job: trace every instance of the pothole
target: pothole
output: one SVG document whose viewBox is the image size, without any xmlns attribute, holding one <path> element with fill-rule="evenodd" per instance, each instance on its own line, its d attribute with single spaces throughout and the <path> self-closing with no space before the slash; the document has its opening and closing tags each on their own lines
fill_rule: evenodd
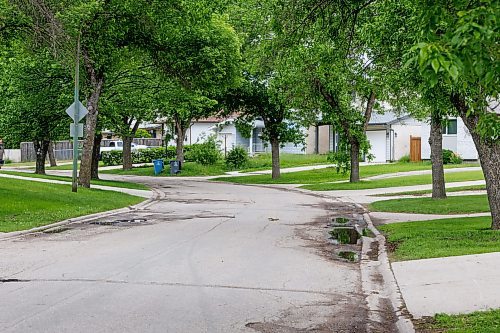
<svg viewBox="0 0 500 333">
<path fill-rule="evenodd" d="M 110 226 L 125 226 L 136 225 L 145 224 L 147 221 L 147 219 L 139 218 L 135 219 L 121 219 L 110 221 L 95 221 L 88 223 L 93 225 Z"/>
<path fill-rule="evenodd" d="M 360 239 L 360 235 L 356 229 L 355 227 L 335 227 L 328 233 L 330 233 L 332 242 L 335 244 L 357 244 L 359 239 Z"/>
<path fill-rule="evenodd" d="M 66 227 L 61 227 L 57 228 L 53 228 L 44 230 L 43 233 L 48 234 L 55 234 L 64 232 L 70 230 L 70 228 Z"/>
<path fill-rule="evenodd" d="M 359 254 L 353 251 L 340 251 L 339 253 L 338 251 L 338 256 L 343 259 L 347 260 L 351 262 L 355 262 L 359 260 Z"/>
<path fill-rule="evenodd" d="M 344 217 L 335 217 L 337 218 L 333 218 L 332 221 L 333 222 L 337 224 L 344 224 L 348 223 L 351 219 Z"/>
</svg>

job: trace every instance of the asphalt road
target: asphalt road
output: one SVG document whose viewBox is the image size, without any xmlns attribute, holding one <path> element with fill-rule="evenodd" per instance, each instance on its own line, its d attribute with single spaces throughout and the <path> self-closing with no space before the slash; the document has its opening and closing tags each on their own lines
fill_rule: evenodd
<svg viewBox="0 0 500 333">
<path fill-rule="evenodd" d="M 327 241 L 326 224 L 334 214 L 354 213 L 355 208 L 344 203 L 291 191 L 248 186 L 200 182 L 178 179 L 153 180 L 155 186 L 166 195 L 142 211 L 134 212 L 88 223 L 75 224 L 54 233 L 40 233 L 0 242 L 0 332 L 279 332 L 366 332 L 367 310 L 361 290 L 359 263 L 349 263 L 334 259 Z M 117 220 L 134 220 L 130 222 L 117 222 Z"/>
</svg>

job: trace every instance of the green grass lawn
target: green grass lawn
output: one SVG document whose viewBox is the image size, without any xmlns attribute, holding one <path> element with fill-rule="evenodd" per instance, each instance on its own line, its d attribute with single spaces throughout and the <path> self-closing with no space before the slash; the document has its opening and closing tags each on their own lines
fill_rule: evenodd
<svg viewBox="0 0 500 333">
<path fill-rule="evenodd" d="M 225 165 L 221 162 L 215 165 L 208 166 L 204 166 L 200 164 L 193 162 L 185 162 L 182 166 L 182 170 L 180 174 L 173 176 L 174 177 L 201 176 L 211 176 L 224 174 L 225 170 Z M 153 166 L 145 166 L 143 167 L 136 167 L 130 170 L 125 171 L 121 169 L 104 170 L 100 173 L 110 174 L 123 175 L 148 176 L 154 176 L 154 170 Z M 165 170 L 158 176 L 166 176 L 170 177 L 169 166 L 166 166 Z"/>
<path fill-rule="evenodd" d="M 368 189 L 405 186 L 432 184 L 432 177 L 429 173 L 428 175 L 419 175 L 396 177 L 367 181 L 361 181 L 357 183 L 351 183 L 347 182 L 339 183 L 326 183 L 306 185 L 303 188 L 316 191 L 339 190 L 349 190 Z M 470 181 L 483 180 L 484 178 L 482 171 L 465 171 L 461 172 L 457 172 L 445 174 L 445 178 L 446 182 L 457 182 Z"/>
<path fill-rule="evenodd" d="M 454 315 L 440 314 L 435 315 L 432 319 L 426 320 L 422 323 L 416 322 L 416 328 L 429 333 L 496 333 L 500 332 L 500 309 L 494 309 L 496 310 L 480 311 L 469 314 Z"/>
<path fill-rule="evenodd" d="M 397 196 L 406 195 L 419 196 L 432 193 L 432 190 L 421 190 L 419 191 L 410 191 L 391 193 L 375 194 L 374 197 L 382 197 Z M 449 193 L 455 192 L 470 191 L 481 191 L 486 190 L 486 189 L 485 185 L 473 185 L 469 186 L 462 186 L 458 187 L 446 188 L 446 192 Z"/>
<path fill-rule="evenodd" d="M 491 225 L 491 217 L 471 217 L 467 218 L 458 218 L 389 224 L 377 227 L 386 235 L 389 247 L 392 251 L 390 255 L 392 259 L 397 261 L 444 257 L 475 254 L 495 252 L 500 252 L 500 231 L 490 229 Z"/>
<path fill-rule="evenodd" d="M 369 205 L 369 210 L 373 211 L 388 212 L 414 213 L 423 214 L 463 214 L 489 212 L 490 210 L 487 197 L 486 195 L 468 195 L 466 196 L 451 196 L 444 199 L 440 199 L 436 200 L 428 197 L 420 198 L 410 198 L 386 200 L 374 202 Z"/>
<path fill-rule="evenodd" d="M 145 190 L 150 190 L 147 186 L 143 184 L 127 182 L 120 181 L 104 180 L 92 180 L 91 184 L 95 185 L 110 186 L 114 187 L 134 189 Z M 44 175 L 40 175 L 32 173 L 25 172 L 7 171 L 0 171 L 0 173 L 9 174 L 19 176 L 34 178 L 38 178 L 71 182 L 73 178 L 66 176 Z"/>
<path fill-rule="evenodd" d="M 119 208 L 140 203 L 145 199 L 118 192 L 80 188 L 77 193 L 71 193 L 71 185 L 53 184 L 14 179 L 2 178 L 0 182 L 0 226 L 0 232 L 8 232 L 24 230 L 49 224 L 71 218 Z"/>
<path fill-rule="evenodd" d="M 66 163 L 62 165 L 58 165 L 54 167 L 47 166 L 46 169 L 47 170 L 71 170 L 73 169 L 73 165 L 72 163 L 68 164 L 65 164 L 72 161 L 63 161 L 59 162 L 58 160 L 58 163 L 65 162 L 67 162 Z M 104 166 L 104 164 L 101 160 L 99 163 L 100 168 Z M 80 163 L 78 161 L 78 168 L 80 167 Z"/>
<path fill-rule="evenodd" d="M 205 166 L 192 162 L 185 162 L 181 174 L 177 175 L 178 177 L 187 176 L 213 176 L 222 175 L 226 172 L 230 171 L 234 171 L 227 168 L 224 161 L 219 161 L 217 164 L 209 166 Z M 281 157 L 282 168 L 310 165 L 328 164 L 326 155 L 311 155 L 289 154 L 282 154 Z M 261 154 L 254 157 L 250 158 L 248 164 L 240 171 L 247 172 L 270 169 L 272 167 L 271 154 Z M 103 173 L 127 175 L 154 176 L 153 166 L 148 166 L 146 167 L 137 167 L 130 171 L 124 171 L 119 169 L 102 171 Z M 170 176 L 168 169 L 168 165 L 165 171 L 161 176 Z"/>
<path fill-rule="evenodd" d="M 327 155 L 321 154 L 280 154 L 280 162 L 281 168 L 299 167 L 300 166 L 315 165 L 330 164 L 332 163 L 327 161 Z M 255 156 L 250 159 L 247 166 L 240 171 L 244 172 L 255 171 L 261 170 L 272 169 L 272 161 L 270 152 L 265 154 L 260 154 Z"/>
<path fill-rule="evenodd" d="M 282 174 L 279 179 L 273 180 L 270 175 L 241 176 L 215 179 L 218 180 L 238 183 L 257 184 L 314 184 L 348 180 L 350 174 L 337 173 L 335 166 L 323 169 L 303 171 Z M 425 170 L 430 170 L 432 165 L 428 162 L 422 162 L 420 163 L 400 163 L 380 164 L 364 165 L 360 166 L 360 173 L 361 177 L 367 177 L 390 173 Z M 474 164 L 461 164 L 459 165 L 447 165 L 446 168 L 465 168 L 478 165 Z M 330 184 L 324 184 L 327 186 Z"/>
</svg>

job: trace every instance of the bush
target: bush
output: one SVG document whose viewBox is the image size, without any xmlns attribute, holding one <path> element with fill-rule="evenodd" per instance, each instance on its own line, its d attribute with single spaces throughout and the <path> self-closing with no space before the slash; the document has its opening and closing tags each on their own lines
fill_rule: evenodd
<svg viewBox="0 0 500 333">
<path fill-rule="evenodd" d="M 249 158 L 247 150 L 242 147 L 238 146 L 234 148 L 227 154 L 225 162 L 227 167 L 231 169 L 239 169 L 245 167 L 248 162 Z"/>
<path fill-rule="evenodd" d="M 114 150 L 110 151 L 106 151 L 101 153 L 101 159 L 106 166 L 113 166 L 122 164 L 123 160 L 123 152 L 119 150 Z"/>
<path fill-rule="evenodd" d="M 447 149 L 443 149 L 443 163 L 446 164 L 460 164 L 464 161 L 463 160 L 459 155 L 452 151 Z"/>
<path fill-rule="evenodd" d="M 174 159 L 176 156 L 176 147 L 174 146 L 168 146 L 166 149 L 166 158 L 169 159 Z"/>
<path fill-rule="evenodd" d="M 400 164 L 401 163 L 409 163 L 411 162 L 410 155 L 405 155 L 403 156 L 399 159 Z"/>
<path fill-rule="evenodd" d="M 132 151 L 132 161 L 134 164 L 141 163 L 150 163 L 156 159 L 162 159 L 167 158 L 164 147 L 156 147 L 158 148 L 139 149 L 141 150 Z M 113 150 L 111 151 L 106 151 L 101 153 L 101 159 L 106 166 L 122 165 L 123 159 L 123 151 L 119 150 Z"/>
<path fill-rule="evenodd" d="M 213 165 L 217 163 L 222 157 L 217 143 L 214 136 L 210 136 L 205 143 L 195 144 L 191 145 L 189 149 L 185 151 L 185 161 L 193 161 L 203 165 Z"/>
</svg>

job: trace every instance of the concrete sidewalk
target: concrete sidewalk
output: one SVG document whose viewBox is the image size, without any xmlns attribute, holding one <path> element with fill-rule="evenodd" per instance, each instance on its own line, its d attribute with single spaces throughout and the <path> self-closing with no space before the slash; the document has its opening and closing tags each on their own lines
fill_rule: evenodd
<svg viewBox="0 0 500 333">
<path fill-rule="evenodd" d="M 111 191 L 119 192 L 141 197 L 146 198 L 151 198 L 153 195 L 153 191 L 124 188 L 108 186 L 98 185 L 91 185 L 91 188 L 96 189 Z M 0 174 L 0 178 L 7 178 L 38 182 L 47 183 L 70 185 L 71 183 L 70 181 L 66 181 L 54 180 L 39 178 L 26 177 L 14 175 L 4 174 Z"/>
<path fill-rule="evenodd" d="M 432 316 L 437 313 L 446 313 L 451 314 L 468 313 L 481 310 L 500 308 L 500 280 L 498 276 L 500 264 L 500 252 L 495 253 L 439 258 L 397 262 L 392 263 L 393 270 L 409 312 L 416 318 L 424 316 Z"/>
</svg>

